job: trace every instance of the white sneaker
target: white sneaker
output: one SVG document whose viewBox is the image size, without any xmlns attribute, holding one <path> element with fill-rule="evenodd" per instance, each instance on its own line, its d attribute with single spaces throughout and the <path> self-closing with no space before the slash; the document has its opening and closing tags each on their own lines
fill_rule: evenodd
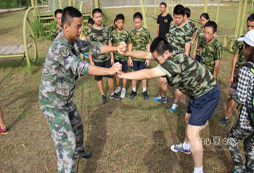
<svg viewBox="0 0 254 173">
<path fill-rule="evenodd" d="M 126 89 L 122 89 L 121 92 L 121 93 L 120 97 L 123 98 L 125 97 L 126 93 Z"/>
<path fill-rule="evenodd" d="M 118 94 L 121 90 L 121 87 L 117 87 L 114 92 L 114 93 Z"/>
</svg>

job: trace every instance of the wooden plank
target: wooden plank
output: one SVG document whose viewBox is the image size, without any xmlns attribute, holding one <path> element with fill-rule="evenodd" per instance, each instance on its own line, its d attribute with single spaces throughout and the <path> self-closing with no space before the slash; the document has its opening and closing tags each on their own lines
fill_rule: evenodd
<svg viewBox="0 0 254 173">
<path fill-rule="evenodd" d="M 11 55 L 24 54 L 25 50 L 24 45 L 15 45 L 13 46 L 0 46 L 0 55 Z M 31 43 L 30 45 L 29 43 L 28 48 L 31 47 Z"/>
<path fill-rule="evenodd" d="M 7 49 L 1 54 L 6 55 L 11 55 L 13 51 L 17 49 L 17 46 L 9 46 L 8 49 Z"/>
</svg>

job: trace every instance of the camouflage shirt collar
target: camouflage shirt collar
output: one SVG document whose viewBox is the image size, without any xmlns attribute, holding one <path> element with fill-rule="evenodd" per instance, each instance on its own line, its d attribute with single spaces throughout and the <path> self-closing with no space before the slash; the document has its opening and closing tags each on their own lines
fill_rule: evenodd
<svg viewBox="0 0 254 173">
<path fill-rule="evenodd" d="M 134 30 L 136 31 L 140 31 L 139 32 L 144 30 L 144 29 L 143 25 L 141 30 L 138 30 L 135 26 Z"/>
<path fill-rule="evenodd" d="M 73 47 L 69 40 L 67 39 L 63 32 L 60 32 L 58 36 L 55 41 L 57 41 L 64 42 L 68 44 L 68 46 Z M 74 42 L 75 42 L 75 41 L 74 40 Z"/>
</svg>

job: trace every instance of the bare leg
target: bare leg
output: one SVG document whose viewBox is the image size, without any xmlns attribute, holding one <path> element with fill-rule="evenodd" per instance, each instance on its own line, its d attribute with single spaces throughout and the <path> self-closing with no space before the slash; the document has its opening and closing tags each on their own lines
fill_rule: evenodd
<svg viewBox="0 0 254 173">
<path fill-rule="evenodd" d="M 116 81 L 116 86 L 119 87 L 120 87 L 120 79 L 116 73 L 115 77 Z"/>
<path fill-rule="evenodd" d="M 2 109 L 0 107 L 0 126 L 1 128 L 5 128 L 5 123 L 4 122 Z"/>
<path fill-rule="evenodd" d="M 160 88 L 160 94 L 162 97 L 166 97 L 167 95 L 167 79 L 165 78 L 160 77 L 159 81 L 160 85 L 159 90 Z"/>
<path fill-rule="evenodd" d="M 179 103 L 180 99 L 182 95 L 182 93 L 179 89 L 175 89 L 175 94 L 174 103 Z"/>
<path fill-rule="evenodd" d="M 230 113 L 234 105 L 234 103 L 235 103 L 233 98 L 231 97 L 228 102 L 226 112 L 225 117 L 229 118 Z"/>
<path fill-rule="evenodd" d="M 112 78 L 108 78 L 108 85 L 110 90 L 110 94 L 114 93 L 114 79 Z"/>
<path fill-rule="evenodd" d="M 123 88 L 126 88 L 127 84 L 127 79 L 123 79 Z"/>
<path fill-rule="evenodd" d="M 145 79 L 143 80 L 142 81 L 143 88 L 147 88 L 147 80 Z"/>
<path fill-rule="evenodd" d="M 97 80 L 97 85 L 101 94 L 101 95 L 105 95 L 104 90 L 103 83 L 103 79 L 99 80 Z"/>
</svg>

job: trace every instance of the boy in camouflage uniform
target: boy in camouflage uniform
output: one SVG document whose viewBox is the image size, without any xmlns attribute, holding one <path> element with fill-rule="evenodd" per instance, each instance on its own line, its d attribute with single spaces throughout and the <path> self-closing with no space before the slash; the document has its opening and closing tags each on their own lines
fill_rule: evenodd
<svg viewBox="0 0 254 173">
<path fill-rule="evenodd" d="M 236 122 L 230 131 L 227 137 L 227 145 L 233 160 L 235 169 L 234 173 L 254 173 L 254 125 L 251 119 L 250 115 L 252 111 L 253 104 L 254 84 L 254 75 L 250 68 L 244 65 L 240 69 L 237 78 L 237 89 L 230 88 L 229 93 L 237 103 L 242 105 L 241 107 L 240 114 Z M 244 55 L 246 58 L 246 65 L 253 67 L 254 65 L 254 57 L 253 59 L 254 51 L 254 30 L 250 30 L 243 38 L 239 38 L 238 41 L 243 41 L 244 46 Z M 245 160 L 246 158 L 245 165 L 238 144 L 243 140 L 243 146 L 245 154 Z"/>
<path fill-rule="evenodd" d="M 73 97 L 78 78 L 86 74 L 93 75 L 112 75 L 119 70 L 121 70 L 121 65 L 116 64 L 111 68 L 104 68 L 93 66 L 80 58 L 80 53 L 84 53 L 86 52 L 96 57 L 97 54 L 101 54 L 119 50 L 125 51 L 125 49 L 122 44 L 117 47 L 111 47 L 79 40 L 82 23 L 82 14 L 76 9 L 72 7 L 66 7 L 63 11 L 63 16 L 62 20 L 63 32 L 59 33 L 55 40 L 52 43 L 46 57 L 41 79 L 41 83 L 39 91 L 39 101 L 40 107 L 44 115 L 46 116 L 51 135 L 55 143 L 58 160 L 58 172 L 64 173 L 65 172 L 75 172 L 74 162 L 74 158 L 88 158 L 92 156 L 88 151 L 84 151 L 83 140 L 84 136 L 82 120 L 75 104 L 73 101 Z"/>
<path fill-rule="evenodd" d="M 185 15 L 184 19 L 185 17 L 185 22 L 186 22 L 185 24 L 189 25 L 190 31 L 191 29 L 192 37 L 193 37 L 191 45 L 192 44 L 196 41 L 195 40 L 197 35 L 197 28 L 195 24 L 189 19 L 191 14 L 191 13 L 190 9 L 186 7 L 185 10 Z"/>
<path fill-rule="evenodd" d="M 150 52 L 150 47 L 151 39 L 150 34 L 148 30 L 142 26 L 143 18 L 142 14 L 138 12 L 136 12 L 133 16 L 134 26 L 135 24 L 135 29 L 131 30 L 129 40 L 129 44 L 128 48 L 129 50 L 138 51 L 138 50 Z M 150 64 L 150 60 L 142 60 L 129 57 L 128 62 L 129 66 L 131 66 L 133 71 L 137 71 L 139 70 L 146 69 Z M 144 100 L 148 100 L 149 99 L 147 91 L 147 81 L 145 78 L 143 81 L 142 79 L 143 92 L 142 92 Z M 137 82 L 136 80 L 132 80 L 132 90 L 131 94 L 129 98 L 131 100 L 136 96 L 137 92 L 136 90 Z"/>
<path fill-rule="evenodd" d="M 90 41 L 95 44 L 95 43 L 99 43 L 105 45 L 109 45 L 111 46 L 109 42 L 110 38 L 110 33 L 108 27 L 102 24 L 102 13 L 101 9 L 97 8 L 95 9 L 94 9 L 92 13 L 94 22 L 94 25 L 90 28 L 88 29 L 87 36 L 87 40 Z M 108 84 L 110 92 L 110 99 L 120 100 L 120 97 L 116 94 L 114 92 L 114 80 L 112 75 L 109 75 L 105 76 L 95 76 L 94 78 L 96 81 L 98 87 L 101 94 L 101 103 L 104 104 L 106 103 L 106 97 L 104 91 L 103 81 L 102 77 L 107 77 L 108 79 Z M 113 63 L 114 63 L 114 59 L 110 57 L 110 54 L 103 54 L 105 55 L 100 55 L 94 59 L 91 54 L 90 56 L 89 54 L 89 59 L 91 64 L 96 66 L 110 68 Z"/>
<path fill-rule="evenodd" d="M 230 79 L 229 81 L 230 87 L 236 90 L 237 86 L 236 85 L 236 81 L 235 77 L 237 74 L 243 63 L 244 64 L 246 60 L 246 59 L 244 55 L 243 46 L 243 42 L 236 40 L 232 47 L 233 53 L 234 51 L 234 56 L 232 62 L 232 67 Z M 235 103 L 233 98 L 231 97 L 230 97 L 228 102 L 225 116 L 223 116 L 219 124 L 219 125 L 224 126 L 229 120 L 230 116 L 229 116 L 232 109 Z M 247 19 L 247 32 L 254 29 L 254 14 L 251 14 Z"/>
<path fill-rule="evenodd" d="M 200 132 L 204 127 L 205 123 L 209 120 L 218 104 L 220 96 L 220 89 L 216 81 L 216 80 L 208 70 L 194 59 L 184 54 L 176 54 L 172 53 L 172 48 L 166 39 L 159 37 L 154 39 L 151 45 L 151 53 L 141 51 L 133 52 L 126 52 L 125 55 L 131 56 L 137 58 L 149 59 L 152 60 L 152 59 L 156 60 L 159 64 L 158 66 L 152 69 L 147 69 L 137 72 L 125 73 L 121 73 L 120 78 L 132 79 L 136 80 L 147 79 L 158 77 L 165 75 L 169 85 L 179 89 L 191 98 L 188 105 L 186 115 L 185 113 L 186 127 L 187 131 L 185 140 L 191 143 L 191 150 L 184 150 L 182 144 L 178 145 L 178 144 L 171 146 L 171 150 L 176 151 L 174 152 L 180 151 L 189 154 L 192 152 L 195 167 L 194 169 L 194 173 L 203 173 L 203 149 L 202 142 L 200 139 Z"/>
<path fill-rule="evenodd" d="M 112 45 L 117 46 L 122 42 L 128 44 L 129 36 L 129 32 L 123 28 L 124 26 L 125 19 L 123 14 L 118 14 L 115 19 L 116 29 L 112 31 L 110 39 L 110 43 L 111 41 Z M 112 57 L 113 55 L 114 61 L 115 62 L 119 62 L 121 65 L 122 63 L 122 70 L 123 72 L 127 72 L 128 71 L 127 56 L 123 56 L 117 52 L 111 54 Z M 120 97 L 123 98 L 124 98 L 126 94 L 126 90 L 127 80 L 125 79 L 121 80 L 123 81 L 123 87 L 121 88 L 120 84 L 120 80 L 118 76 L 119 75 L 115 75 L 116 79 L 116 83 L 117 87 L 115 91 L 116 95 L 117 94 L 121 91 Z"/>
<path fill-rule="evenodd" d="M 191 26 L 187 24 L 184 20 L 185 12 L 185 8 L 181 5 L 177 5 L 174 9 L 174 14 L 173 14 L 175 22 L 175 24 L 170 28 L 169 33 L 167 38 L 173 49 L 173 54 L 184 54 L 189 55 L 192 41 L 193 33 L 192 35 L 192 30 Z M 180 99 L 182 94 L 180 90 L 179 89 L 175 89 L 175 95 L 174 102 L 169 110 L 173 113 L 177 110 Z M 165 78 L 161 77 L 160 80 L 160 85 L 161 93 L 164 93 L 165 97 L 161 94 L 161 99 L 162 101 L 168 99 L 166 98 L 167 88 L 167 82 Z M 160 101 L 160 95 L 157 100 Z M 154 99 L 156 101 L 157 101 L 155 97 Z"/>
<path fill-rule="evenodd" d="M 54 29 L 52 30 L 51 35 L 51 40 L 53 41 L 62 30 L 62 25 L 61 21 L 62 15 L 62 11 L 61 9 L 57 9 L 54 14 L 55 14 L 55 19 L 57 22 L 57 23 Z"/>
<path fill-rule="evenodd" d="M 203 41 L 200 41 L 198 46 L 202 48 L 201 57 L 201 62 L 199 63 L 203 64 L 213 75 L 216 80 L 218 75 L 221 59 L 222 59 L 221 53 L 222 55 L 222 49 L 218 41 L 215 37 L 217 29 L 217 27 L 216 23 L 212 21 L 209 21 L 205 24 L 204 29 L 204 33 L 203 31 L 204 36 Z"/>
</svg>

